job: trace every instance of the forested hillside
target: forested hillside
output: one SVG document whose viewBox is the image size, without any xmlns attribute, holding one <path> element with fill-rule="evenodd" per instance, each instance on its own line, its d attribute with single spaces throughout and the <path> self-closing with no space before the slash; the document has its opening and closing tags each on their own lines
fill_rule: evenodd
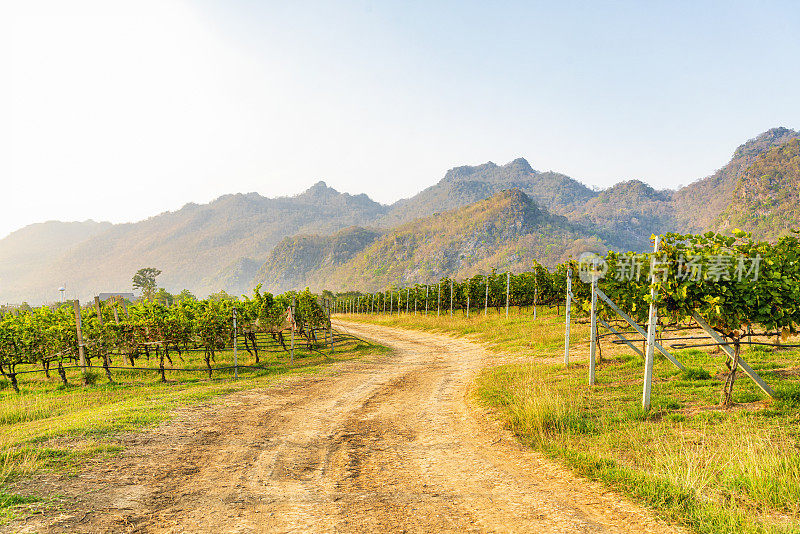
<svg viewBox="0 0 800 534">
<path fill-rule="evenodd" d="M 746 170 L 741 178 L 737 181 L 733 200 L 713 225 L 720 229 L 739 228 L 767 238 L 774 238 L 784 234 L 789 230 L 800 228 L 800 139 L 795 139 L 785 144 L 773 148 L 759 156 Z"/>
<path fill-rule="evenodd" d="M 254 282 L 263 282 L 267 288 L 274 291 L 309 286 L 313 289 L 341 290 L 356 287 L 375 290 L 394 284 L 422 281 L 433 281 L 445 276 L 461 277 L 494 269 L 522 270 L 531 268 L 534 259 L 551 266 L 571 255 L 590 249 L 604 251 L 605 247 L 599 239 L 573 226 L 564 217 L 551 214 L 519 190 L 507 190 L 467 206 L 402 225 L 375 239 L 373 234 L 367 234 L 362 251 L 348 251 L 351 258 L 338 264 L 325 257 L 319 264 L 315 261 L 306 261 L 308 257 L 320 258 L 319 254 L 311 254 L 307 251 L 329 250 L 340 237 L 290 238 L 276 248 Z M 292 280 L 296 280 L 295 285 L 281 285 Z"/>
</svg>

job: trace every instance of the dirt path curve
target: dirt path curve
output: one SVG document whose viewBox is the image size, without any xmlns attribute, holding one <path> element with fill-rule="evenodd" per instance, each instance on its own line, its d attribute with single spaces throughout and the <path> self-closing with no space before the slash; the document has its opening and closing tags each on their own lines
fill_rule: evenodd
<svg viewBox="0 0 800 534">
<path fill-rule="evenodd" d="M 348 323 L 341 325 L 353 333 L 395 348 L 393 355 L 344 363 L 322 376 L 293 379 L 270 388 L 231 394 L 219 403 L 185 409 L 173 422 L 137 436 L 120 457 L 89 467 L 77 478 L 51 480 L 52 491 L 73 504 L 57 515 L 50 513 L 7 526 L 15 532 L 383 532 L 668 532 L 679 531 L 654 519 L 650 513 L 593 483 L 586 482 L 519 445 L 489 417 L 477 411 L 464 397 L 476 372 L 493 358 L 477 344 L 440 335 Z"/>
</svg>

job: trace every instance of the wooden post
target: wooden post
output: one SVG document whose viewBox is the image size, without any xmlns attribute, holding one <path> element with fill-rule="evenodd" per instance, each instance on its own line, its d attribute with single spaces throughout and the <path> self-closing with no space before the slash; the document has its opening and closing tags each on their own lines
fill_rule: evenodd
<svg viewBox="0 0 800 534">
<path fill-rule="evenodd" d="M 643 391 L 642 406 L 645 411 L 649 410 L 651 403 L 652 370 L 653 370 L 657 316 L 656 317 L 657 310 L 655 301 L 657 294 L 655 287 L 655 263 L 660 241 L 660 236 L 656 235 L 654 244 L 653 255 L 651 263 L 651 283 L 654 285 L 651 287 L 647 334 L 645 356 L 645 369 Z"/>
<path fill-rule="evenodd" d="M 466 311 L 466 315 L 467 319 L 469 319 L 470 309 L 470 281 L 468 281 L 467 284 L 467 296 Z"/>
<path fill-rule="evenodd" d="M 332 355 L 334 352 L 334 341 L 331 318 L 330 307 L 328 307 L 328 329 L 330 344 L 330 349 Z"/>
<path fill-rule="evenodd" d="M 507 281 L 506 302 L 506 319 L 508 319 L 509 315 L 509 311 L 510 289 L 510 272 L 511 271 L 507 272 Z"/>
<path fill-rule="evenodd" d="M 295 335 L 296 321 L 295 314 L 296 300 L 294 297 L 292 301 L 291 312 L 291 348 L 290 361 L 293 366 L 294 359 L 294 345 Z"/>
<path fill-rule="evenodd" d="M 571 269 L 567 268 L 567 287 L 566 296 L 565 319 L 565 343 L 564 360 L 565 366 L 569 366 L 569 355 L 570 333 L 570 315 L 572 295 L 571 282 L 572 282 Z"/>
<path fill-rule="evenodd" d="M 118 311 L 119 300 L 122 298 L 118 296 L 119 297 L 115 297 L 114 315 L 115 323 L 118 324 L 120 323 Z"/>
<path fill-rule="evenodd" d="M 487 274 L 485 281 L 485 303 L 484 316 L 487 317 L 488 313 L 488 306 L 489 284 L 489 277 Z"/>
<path fill-rule="evenodd" d="M 590 330 L 590 345 L 589 378 L 589 385 L 595 385 L 596 381 L 595 376 L 595 364 L 597 321 L 597 276 L 594 268 L 591 274 L 592 278 L 591 287 L 591 307 Z"/>
<path fill-rule="evenodd" d="M 103 324 L 103 320 L 100 300 L 99 296 L 95 296 L 94 299 L 94 303 L 96 312 L 100 326 L 104 325 Z"/>
<path fill-rule="evenodd" d="M 450 289 L 450 317 L 454 316 L 453 315 L 453 281 L 451 278 Z"/>
<path fill-rule="evenodd" d="M 234 378 L 238 380 L 238 351 L 237 340 L 238 336 L 237 321 L 237 311 L 235 307 L 233 309 L 233 334 L 234 366 Z"/>
<path fill-rule="evenodd" d="M 102 352 L 103 360 L 103 365 L 105 373 L 109 382 L 114 382 L 110 371 L 109 364 L 109 358 L 107 352 L 104 347 Z M 102 315 L 102 311 L 101 304 L 99 296 L 94 296 L 94 303 L 98 319 L 99 324 L 102 328 L 104 322 Z"/>
<path fill-rule="evenodd" d="M 81 366 L 83 378 L 83 385 L 87 385 L 87 373 L 83 339 L 82 332 L 82 323 L 80 302 L 77 299 L 73 301 L 73 305 L 76 322 L 76 329 L 78 345 L 79 361 L 79 365 Z"/>
</svg>

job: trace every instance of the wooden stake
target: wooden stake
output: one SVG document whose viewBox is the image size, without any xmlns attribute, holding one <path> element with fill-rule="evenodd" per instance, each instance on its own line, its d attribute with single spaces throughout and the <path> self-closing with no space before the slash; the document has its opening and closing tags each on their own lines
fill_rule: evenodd
<svg viewBox="0 0 800 534">
<path fill-rule="evenodd" d="M 506 302 L 506 319 L 508 319 L 509 315 L 509 311 L 510 289 L 510 272 L 507 272 L 507 281 Z"/>
<path fill-rule="evenodd" d="M 450 317 L 454 316 L 453 315 L 453 281 L 451 278 L 450 289 Z"/>
<path fill-rule="evenodd" d="M 103 320 L 100 301 L 99 296 L 95 296 L 94 299 L 94 303 L 96 311 L 96 312 L 100 326 L 103 326 Z"/>
<path fill-rule="evenodd" d="M 489 284 L 489 276 L 487 275 L 485 279 L 485 303 L 484 316 L 487 317 L 488 313 L 488 306 Z"/>
<path fill-rule="evenodd" d="M 81 366 L 83 378 L 83 386 L 87 385 L 87 373 L 83 339 L 82 332 L 82 323 L 80 302 L 77 299 L 73 301 L 73 305 L 76 321 L 76 329 L 78 345 L 79 359 L 79 365 Z"/>
</svg>

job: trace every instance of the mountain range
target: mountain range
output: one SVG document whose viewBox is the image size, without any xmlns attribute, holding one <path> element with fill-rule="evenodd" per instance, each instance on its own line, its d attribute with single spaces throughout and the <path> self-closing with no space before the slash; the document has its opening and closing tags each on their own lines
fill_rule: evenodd
<svg viewBox="0 0 800 534">
<path fill-rule="evenodd" d="M 57 288 L 66 283 L 69 294 L 83 299 L 102 291 L 129 291 L 134 271 L 148 265 L 163 270 L 158 283 L 173 293 L 185 288 L 200 296 L 221 290 L 236 294 L 247 291 L 257 282 L 273 292 L 309 286 L 313 289 L 377 289 L 391 284 L 428 280 L 447 275 L 459 276 L 499 268 L 522 269 L 534 259 L 551 265 L 582 249 L 646 250 L 652 233 L 744 229 L 769 239 L 800 225 L 800 132 L 776 127 L 742 144 L 717 172 L 677 190 L 656 190 L 642 181 L 630 180 L 598 192 L 561 173 L 536 170 L 522 157 L 500 166 L 493 163 L 451 168 L 440 181 L 412 197 L 387 206 L 360 195 L 341 193 L 320 182 L 295 197 L 267 198 L 255 193 L 225 195 L 207 204 L 193 204 L 134 223 L 62 222 L 53 221 L 27 226 L 0 240 L 0 302 L 45 302 L 57 299 Z"/>
</svg>

